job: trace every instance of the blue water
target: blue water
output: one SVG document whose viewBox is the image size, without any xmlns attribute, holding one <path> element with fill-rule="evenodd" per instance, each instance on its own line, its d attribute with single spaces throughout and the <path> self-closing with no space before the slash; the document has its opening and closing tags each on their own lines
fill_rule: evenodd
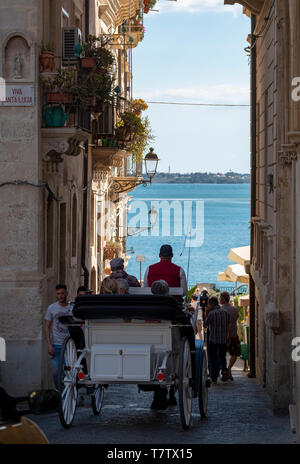
<svg viewBox="0 0 300 464">
<path fill-rule="evenodd" d="M 250 241 L 250 184 L 227 185 L 213 184 L 153 184 L 146 187 L 140 186 L 129 194 L 133 197 L 129 203 L 136 210 L 129 210 L 128 219 L 129 233 L 137 232 L 138 227 L 145 227 L 149 226 L 147 211 L 151 209 L 153 201 L 166 199 L 170 202 L 178 199 L 176 214 L 171 209 L 170 220 L 170 235 L 160 209 L 154 206 L 159 213 L 154 228 L 149 231 L 145 230 L 138 234 L 127 238 L 127 253 L 131 256 L 126 271 L 139 277 L 140 265 L 136 260 L 136 255 L 145 255 L 146 259 L 142 266 L 142 276 L 147 266 L 158 261 L 159 247 L 165 243 L 169 243 L 173 248 L 174 257 L 173 262 L 183 267 L 188 275 L 188 282 L 189 286 L 198 282 L 217 283 L 218 272 L 222 272 L 231 262 L 227 260 L 230 248 L 249 245 Z M 142 220 L 137 222 L 137 216 L 143 209 L 144 213 Z M 174 228 L 180 234 L 180 225 L 182 225 L 182 234 L 174 237 Z M 192 234 L 192 228 L 197 228 L 198 232 L 197 236 Z M 128 252 L 130 247 L 134 247 L 135 255 Z M 204 210 L 203 221 L 200 213 Z M 205 232 L 201 238 L 201 230 Z M 136 229 L 129 228 L 135 225 Z M 189 247 L 190 242 L 194 246 Z"/>
</svg>

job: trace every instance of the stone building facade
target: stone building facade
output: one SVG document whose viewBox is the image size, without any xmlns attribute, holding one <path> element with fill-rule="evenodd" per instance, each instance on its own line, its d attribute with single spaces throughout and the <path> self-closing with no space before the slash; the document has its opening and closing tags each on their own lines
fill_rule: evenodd
<svg viewBox="0 0 300 464">
<path fill-rule="evenodd" d="M 47 348 L 44 341 L 43 322 L 47 306 L 55 300 L 55 284 L 67 283 L 70 301 L 74 299 L 77 287 L 85 283 L 96 292 L 105 273 L 106 262 L 103 250 L 107 240 L 115 243 L 115 255 L 126 257 L 126 233 L 121 234 L 120 229 L 126 230 L 126 195 L 119 195 L 116 180 L 126 177 L 126 168 L 130 154 L 124 150 L 97 147 L 97 140 L 105 134 L 113 134 L 115 107 L 106 107 L 98 113 L 88 109 L 84 114 L 70 111 L 62 104 L 59 116 L 67 120 L 58 127 L 45 127 L 45 116 L 47 108 L 40 78 L 53 78 L 56 69 L 67 65 L 63 61 L 63 28 L 71 28 L 79 32 L 83 42 L 89 33 L 112 35 L 116 42 L 110 48 L 116 59 L 115 85 L 120 87 L 122 102 L 131 98 L 131 80 L 130 57 L 132 50 L 142 38 L 141 28 L 132 32 L 133 39 L 120 44 L 120 27 L 138 14 L 142 17 L 143 11 L 139 1 L 109 0 L 102 2 L 95 0 L 27 0 L 5 0 L 0 3 L 0 192 L 1 196 L 0 225 L 2 236 L 0 247 L 0 334 L 6 341 L 8 362 L 0 364 L 0 381 L 10 394 L 21 395 L 38 388 L 51 386 Z M 42 43 L 52 42 L 55 55 L 55 69 L 42 72 L 39 57 Z M 132 190 L 142 178 L 134 174 L 129 180 Z M 114 211 L 107 215 L 105 199 Z M 110 123 L 110 129 L 104 129 L 103 120 Z M 101 214 L 108 224 L 105 229 Z"/>
<path fill-rule="evenodd" d="M 290 412 L 292 422 L 300 441 L 300 364 L 292 360 L 292 340 L 300 334 L 300 291 L 297 279 L 300 269 L 299 185 L 300 175 L 299 159 L 300 147 L 300 104 L 299 100 L 300 64 L 300 5 L 298 0 L 247 0 L 243 1 L 225 0 L 225 4 L 241 3 L 244 7 L 244 11 L 252 20 L 253 33 L 251 39 L 250 51 L 254 67 L 252 73 L 252 216 L 252 247 L 251 276 L 253 280 L 252 305 L 252 314 L 253 322 L 252 331 L 255 336 L 255 360 L 256 374 L 261 384 L 266 387 L 272 399 L 274 411 L 280 413 Z"/>
</svg>

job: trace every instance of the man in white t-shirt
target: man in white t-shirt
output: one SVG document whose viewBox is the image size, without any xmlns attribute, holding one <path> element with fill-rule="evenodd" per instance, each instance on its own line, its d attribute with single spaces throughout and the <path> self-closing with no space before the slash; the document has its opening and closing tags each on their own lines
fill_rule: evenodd
<svg viewBox="0 0 300 464">
<path fill-rule="evenodd" d="M 45 331 L 48 348 L 48 352 L 50 356 L 53 380 L 56 388 L 58 388 L 58 380 L 57 376 L 60 354 L 64 340 L 70 335 L 67 327 L 59 322 L 59 316 L 72 315 L 72 306 L 67 301 L 68 294 L 66 285 L 61 284 L 56 286 L 56 295 L 57 301 L 48 307 L 45 317 Z"/>
</svg>

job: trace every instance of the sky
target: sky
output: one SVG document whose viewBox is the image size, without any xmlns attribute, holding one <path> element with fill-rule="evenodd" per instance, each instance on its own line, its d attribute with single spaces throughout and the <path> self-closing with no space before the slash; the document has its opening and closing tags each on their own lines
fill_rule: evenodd
<svg viewBox="0 0 300 464">
<path fill-rule="evenodd" d="M 242 13 L 242 8 L 238 5 L 224 5 L 223 0 L 181 0 L 175 1 L 159 0 L 154 8 L 160 12 L 150 12 L 144 15 L 145 37 L 133 51 L 133 98 L 142 98 L 147 101 L 202 103 L 249 104 L 250 100 L 249 84 L 250 80 L 249 58 L 244 48 L 248 46 L 247 37 L 250 32 L 250 19 Z M 149 104 L 149 109 L 143 114 L 149 116 L 155 139 L 153 145 L 160 159 L 158 172 L 168 172 L 169 166 L 171 172 L 226 172 L 230 170 L 243 173 L 250 172 L 250 115 L 248 107 L 236 107 L 230 108 Z"/>
</svg>

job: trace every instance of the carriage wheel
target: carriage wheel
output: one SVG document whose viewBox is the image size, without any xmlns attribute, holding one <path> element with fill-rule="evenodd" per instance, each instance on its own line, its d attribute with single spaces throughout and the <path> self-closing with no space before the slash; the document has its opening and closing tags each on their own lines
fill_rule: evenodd
<svg viewBox="0 0 300 464">
<path fill-rule="evenodd" d="M 207 359 L 206 350 L 203 350 L 200 371 L 200 382 L 198 396 L 200 414 L 202 418 L 205 418 L 207 414 L 208 392 L 208 376 Z"/>
<path fill-rule="evenodd" d="M 179 359 L 178 386 L 179 406 L 181 421 L 183 429 L 187 429 L 191 427 L 192 411 L 192 396 L 193 392 L 190 380 L 192 379 L 192 368 L 190 346 L 188 339 L 184 336 L 181 341 Z"/>
<path fill-rule="evenodd" d="M 104 396 L 104 388 L 103 386 L 98 384 L 98 385 L 95 386 L 95 389 L 92 395 L 91 404 L 94 415 L 97 416 L 99 415 L 103 404 Z"/>
<path fill-rule="evenodd" d="M 58 386 L 58 390 L 60 394 L 59 409 L 59 417 L 62 425 L 66 428 L 71 427 L 74 417 L 76 408 L 78 392 L 77 381 L 77 371 L 75 368 L 75 364 L 77 361 L 77 352 L 75 344 L 72 338 L 68 336 L 63 345 L 60 357 L 58 372 L 58 377 L 59 381 Z"/>
</svg>

